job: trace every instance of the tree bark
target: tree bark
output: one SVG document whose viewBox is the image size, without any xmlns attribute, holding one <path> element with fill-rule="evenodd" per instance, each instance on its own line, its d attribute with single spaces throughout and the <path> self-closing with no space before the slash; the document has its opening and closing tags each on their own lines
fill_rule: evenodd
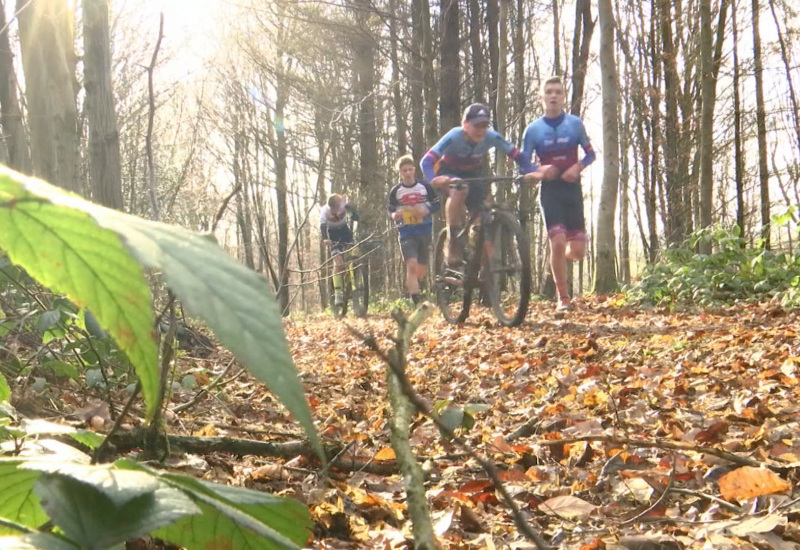
<svg viewBox="0 0 800 550">
<path fill-rule="evenodd" d="M 469 34 L 472 59 L 472 71 L 473 91 L 472 100 L 476 102 L 486 102 L 486 85 L 484 81 L 484 61 L 485 57 L 482 44 L 481 37 L 482 22 L 481 17 L 481 3 L 477 0 L 469 0 Z"/>
<path fill-rule="evenodd" d="M 84 68 L 86 96 L 86 108 L 89 125 L 89 147 L 92 200 L 108 207 L 121 210 L 123 206 L 119 139 L 111 76 L 111 57 L 108 12 L 108 0 L 83 0 L 84 42 Z"/>
<path fill-rule="evenodd" d="M 422 47 L 424 34 L 423 26 L 422 3 L 427 0 L 413 0 L 411 8 L 412 25 L 410 51 L 411 62 L 409 66 L 409 86 L 412 105 L 411 114 L 411 149 L 415 159 L 420 160 L 427 150 L 426 145 L 423 114 L 426 110 L 420 107 L 425 105 L 424 100 L 423 85 L 426 72 L 425 67 L 427 62 L 424 56 Z M 421 170 L 417 164 L 417 173 L 421 176 Z"/>
<path fill-rule="evenodd" d="M 398 16 L 396 6 L 396 0 L 389 0 L 390 52 L 390 56 L 392 68 L 392 98 L 395 117 L 395 122 L 397 141 L 397 151 L 399 155 L 404 155 L 407 151 L 407 131 L 406 114 L 403 104 L 401 84 L 401 73 L 398 55 L 398 41 L 397 22 Z"/>
<path fill-rule="evenodd" d="M 699 154 L 700 160 L 700 227 L 705 228 L 710 226 L 712 222 L 713 198 L 713 124 L 714 104 L 716 92 L 716 83 L 713 72 L 712 43 L 711 14 L 711 0 L 701 0 L 699 5 L 701 21 L 700 39 L 702 106 L 701 110 Z M 711 241 L 703 239 L 700 243 L 699 249 L 702 254 L 711 254 Z"/>
<path fill-rule="evenodd" d="M 601 38 L 600 51 L 600 63 L 602 82 L 603 124 L 603 160 L 604 170 L 597 224 L 596 253 L 594 284 L 594 293 L 607 293 L 617 290 L 615 222 L 619 177 L 618 79 L 614 55 L 615 49 L 615 23 L 611 0 L 599 0 L 598 5 Z"/>
<path fill-rule="evenodd" d="M 740 77 L 740 69 L 738 57 L 738 29 L 736 17 L 737 4 L 736 0 L 732 0 L 733 68 L 734 137 L 735 176 L 737 212 L 737 223 L 742 239 L 745 239 L 745 215 L 744 192 L 744 151 L 742 146 L 741 123 Z"/>
<path fill-rule="evenodd" d="M 460 49 L 459 38 L 459 5 L 458 0 L 443 0 L 441 23 L 442 31 L 441 52 L 440 87 L 440 133 L 443 134 L 453 127 L 459 125 L 460 119 L 460 64 L 459 53 Z"/>
<path fill-rule="evenodd" d="M 770 208 L 769 175 L 767 161 L 766 126 L 766 115 L 763 86 L 763 70 L 761 40 L 759 22 L 760 9 L 759 0 L 752 0 L 752 19 L 753 39 L 754 69 L 756 93 L 756 112 L 759 178 L 761 225 L 761 235 L 765 249 L 770 249 Z"/>
<path fill-rule="evenodd" d="M 581 116 L 582 99 L 584 95 L 585 81 L 590 49 L 591 40 L 596 22 L 592 21 L 590 0 L 576 0 L 576 14 L 573 41 L 573 54 L 572 65 L 573 77 L 572 96 L 570 104 L 570 113 L 576 116 Z"/>
<path fill-rule="evenodd" d="M 23 68 L 25 77 L 25 94 L 29 116 L 32 167 L 34 174 L 67 190 L 78 192 L 78 143 L 75 70 L 76 63 L 73 40 L 73 17 L 66 0 L 18 0 L 17 6 Z"/>
<path fill-rule="evenodd" d="M 23 173 L 31 173 L 31 162 L 17 89 L 17 82 L 13 65 L 13 55 L 10 44 L 8 24 L 6 20 L 4 0 L 0 0 L 0 126 L 5 137 L 4 141 L 8 155 L 8 163 L 11 168 Z"/>
</svg>

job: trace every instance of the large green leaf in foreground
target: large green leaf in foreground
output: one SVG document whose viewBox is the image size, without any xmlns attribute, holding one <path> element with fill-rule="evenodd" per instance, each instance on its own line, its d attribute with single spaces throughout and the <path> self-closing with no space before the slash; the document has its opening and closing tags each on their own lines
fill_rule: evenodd
<svg viewBox="0 0 800 550">
<path fill-rule="evenodd" d="M 103 229 L 85 212 L 55 204 L 48 198 L 48 188 L 61 191 L 40 181 L 35 192 L 26 186 L 33 181 L 0 165 L 0 244 L 12 261 L 26 269 L 29 274 L 55 292 L 63 294 L 78 305 L 90 308 L 130 358 L 141 380 L 148 416 L 153 414 L 158 390 L 157 353 L 151 307 L 151 296 L 140 266 L 121 243 L 119 236 L 112 231 Z"/>
<path fill-rule="evenodd" d="M 191 315 L 203 318 L 217 335 L 254 376 L 268 384 L 305 429 L 312 444 L 322 457 L 322 450 L 305 396 L 284 337 L 280 313 L 265 280 L 230 257 L 210 238 L 181 228 L 148 221 L 93 204 L 39 180 L 24 176 L 0 166 L 0 246 L 5 246 L 2 236 L 4 229 L 3 216 L 9 216 L 11 211 L 20 211 L 27 216 L 35 216 L 38 211 L 47 208 L 55 215 L 69 211 L 88 214 L 99 226 L 118 235 L 127 249 L 142 265 L 160 269 L 172 289 Z M 94 305 L 87 304 L 104 326 L 109 327 Z"/>
</svg>

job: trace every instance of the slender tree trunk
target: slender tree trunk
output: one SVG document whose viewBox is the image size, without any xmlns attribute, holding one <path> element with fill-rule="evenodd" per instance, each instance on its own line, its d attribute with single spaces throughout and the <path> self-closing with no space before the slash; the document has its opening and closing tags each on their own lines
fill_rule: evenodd
<svg viewBox="0 0 800 550">
<path fill-rule="evenodd" d="M 700 159 L 700 227 L 705 228 L 710 226 L 712 222 L 713 198 L 713 125 L 714 103 L 716 92 L 716 83 L 713 72 L 712 43 L 711 14 L 711 0 L 700 0 L 701 30 L 700 34 L 701 50 L 700 54 L 702 78 L 701 82 L 702 100 L 699 155 Z M 700 243 L 700 252 L 704 254 L 711 254 L 711 242 L 703 239 Z"/>
<path fill-rule="evenodd" d="M 664 79 L 666 94 L 665 138 L 664 153 L 664 162 L 666 174 L 667 200 L 667 243 L 674 245 L 682 242 L 686 235 L 686 226 L 685 219 L 689 212 L 686 208 L 683 199 L 685 182 L 681 179 L 680 157 L 679 83 L 677 69 L 677 50 L 673 41 L 672 23 L 671 0 L 661 0 L 660 13 L 661 30 L 663 50 Z"/>
<path fill-rule="evenodd" d="M 83 5 L 84 37 L 84 67 L 87 117 L 89 122 L 89 146 L 92 196 L 93 200 L 111 208 L 119 209 L 123 208 L 119 139 L 111 76 L 111 57 L 107 0 L 84 0 Z"/>
<path fill-rule="evenodd" d="M 600 64 L 602 80 L 603 122 L 603 157 L 604 171 L 597 224 L 596 255 L 594 283 L 594 291 L 598 293 L 607 293 L 616 290 L 618 284 L 616 272 L 616 261 L 615 216 L 619 179 L 618 85 L 616 65 L 614 57 L 615 47 L 615 24 L 611 0 L 599 0 L 598 5 L 601 38 L 600 51 Z"/>
<path fill-rule="evenodd" d="M 472 101 L 479 102 L 486 102 L 486 85 L 484 81 L 484 55 L 481 37 L 482 22 L 481 17 L 481 2 L 478 0 L 469 0 L 469 34 L 472 57 L 472 70 L 473 92 Z"/>
<path fill-rule="evenodd" d="M 71 191 L 79 192 L 78 177 L 78 144 L 75 72 L 76 62 L 73 40 L 73 17 L 66 0 L 18 0 L 17 7 L 23 67 L 25 76 L 26 96 L 30 128 L 32 165 L 34 174 Z"/>
<path fill-rule="evenodd" d="M 590 0 L 576 0 L 576 17 L 573 41 L 573 56 L 572 63 L 573 77 L 572 98 L 570 104 L 570 113 L 576 116 L 580 116 L 583 96 L 584 96 L 585 80 L 590 50 L 591 40 L 596 22 L 592 20 Z"/>
<path fill-rule="evenodd" d="M 435 75 L 433 67 L 433 47 L 430 10 L 429 0 L 412 0 L 419 5 L 420 23 L 422 34 L 422 48 L 424 73 L 423 78 L 423 90 L 425 109 L 425 140 L 430 147 L 438 140 L 437 108 L 438 100 L 438 92 L 435 81 Z M 424 154 L 424 148 L 419 154 Z"/>
<path fill-rule="evenodd" d="M 496 129 L 502 134 L 506 134 L 508 74 L 507 68 L 508 38 L 508 24 L 510 0 L 499 0 L 499 30 L 498 53 L 499 64 L 498 71 L 498 87 L 497 102 L 495 106 Z M 499 154 L 496 157 L 496 174 L 504 176 L 507 171 L 507 157 Z M 501 185 L 500 198 L 506 202 L 510 196 L 510 185 Z"/>
<path fill-rule="evenodd" d="M 398 45 L 397 20 L 398 16 L 396 6 L 396 0 L 390 0 L 389 4 L 390 16 L 389 14 L 390 34 L 390 52 L 392 68 L 392 94 L 397 140 L 397 151 L 399 155 L 404 155 L 407 151 L 407 132 L 406 113 L 403 107 L 401 84 L 401 75 L 400 66 L 398 58 Z"/>
<path fill-rule="evenodd" d="M 287 178 L 287 160 L 288 154 L 285 128 L 283 124 L 289 91 L 283 67 L 276 80 L 275 129 L 277 147 L 275 161 L 276 193 L 278 219 L 278 269 L 280 280 L 280 284 L 277 297 L 279 306 L 284 316 L 289 314 L 289 267 L 288 263 L 289 221 L 287 193 L 288 193 Z"/>
<path fill-rule="evenodd" d="M 737 220 L 737 224 L 740 229 L 740 233 L 744 244 L 745 234 L 744 176 L 744 151 L 742 146 L 741 125 L 740 75 L 740 69 L 738 57 L 738 29 L 736 17 L 737 11 L 737 5 L 736 0 L 732 0 L 733 67 L 734 123 L 734 144 Z"/>
<path fill-rule="evenodd" d="M 443 134 L 451 128 L 458 125 L 460 121 L 460 64 L 459 53 L 460 49 L 459 38 L 459 5 L 458 0 L 443 0 L 441 23 L 442 31 L 441 52 L 440 89 L 440 133 Z"/>
<path fill-rule="evenodd" d="M 427 0 L 413 0 L 411 8 L 412 24 L 411 34 L 409 74 L 409 85 L 411 101 L 414 108 L 410 109 L 411 113 L 411 149 L 415 159 L 419 160 L 426 151 L 426 144 L 423 114 L 424 110 L 420 106 L 425 105 L 424 101 L 423 86 L 426 72 L 425 67 L 427 62 L 423 54 L 422 44 L 424 35 L 422 13 L 422 3 Z M 417 165 L 417 173 L 421 176 L 419 165 Z M 430 142 L 431 147 L 435 142 Z"/>
<path fill-rule="evenodd" d="M 662 63 L 659 57 L 660 47 L 659 25 L 655 14 L 659 14 L 660 5 L 659 0 L 652 0 L 651 5 L 654 15 L 651 19 L 650 36 L 650 51 L 652 63 L 652 82 L 649 88 L 654 91 L 649 94 L 652 120 L 651 132 L 652 154 L 650 169 L 650 185 L 647 193 L 648 233 L 650 238 L 649 263 L 656 263 L 659 247 L 659 240 L 657 228 L 658 196 L 660 187 L 659 183 L 662 172 L 662 151 L 663 147 L 661 122 L 662 118 L 661 106 L 662 100 L 661 88 L 662 76 Z"/>
<path fill-rule="evenodd" d="M 17 82 L 13 64 L 13 53 L 10 45 L 8 24 L 6 20 L 4 0 L 0 0 L 0 126 L 5 137 L 4 141 L 8 154 L 8 163 L 11 168 L 24 173 L 31 173 L 31 162 L 17 89 Z"/>
<path fill-rule="evenodd" d="M 498 30 L 499 24 L 499 0 L 486 0 L 486 20 L 489 56 L 490 86 L 488 101 L 490 105 L 496 105 L 498 97 L 499 52 L 499 34 Z"/>
<path fill-rule="evenodd" d="M 560 0 L 552 0 L 553 22 L 553 42 L 554 62 L 553 75 L 562 75 L 563 73 L 561 58 L 560 35 L 561 29 L 560 14 L 558 2 Z"/>
<path fill-rule="evenodd" d="M 755 84 L 756 88 L 756 111 L 758 154 L 761 222 L 761 235 L 765 249 L 770 249 L 770 209 L 769 176 L 767 162 L 766 123 L 766 114 L 764 96 L 762 53 L 759 21 L 760 9 L 759 0 L 752 0 L 752 18 Z"/>
</svg>

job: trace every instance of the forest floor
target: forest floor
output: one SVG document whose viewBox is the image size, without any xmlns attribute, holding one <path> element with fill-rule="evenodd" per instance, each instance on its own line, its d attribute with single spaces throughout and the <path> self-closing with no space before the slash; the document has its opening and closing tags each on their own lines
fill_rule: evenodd
<svg viewBox="0 0 800 550">
<path fill-rule="evenodd" d="M 436 312 L 413 337 L 408 358 L 408 375 L 418 393 L 431 403 L 446 401 L 457 406 L 473 405 L 475 425 L 463 434 L 473 449 L 495 461 L 507 487 L 529 521 L 559 548 L 800 548 L 800 346 L 798 313 L 764 306 L 739 306 L 713 312 L 637 309 L 588 299 L 564 317 L 556 316 L 551 303 L 534 303 L 523 327 L 510 329 L 499 326 L 487 310 L 476 310 L 464 326 L 450 326 Z M 343 322 L 322 316 L 286 322 L 288 339 L 322 437 L 345 445 L 345 454 L 368 466 L 393 466 L 388 424 L 387 367 Z M 213 463 L 227 463 L 216 480 L 279 491 L 307 502 L 317 525 L 315 548 L 402 548 L 411 536 L 401 475 L 371 473 L 368 467 L 334 473 L 334 482 L 322 482 L 306 459 L 233 458 L 218 456 Z M 478 464 L 445 439 L 431 421 L 420 416 L 413 422 L 411 443 L 428 471 L 427 494 L 435 529 L 443 548 L 531 548 L 513 525 L 512 517 Z M 244 382 L 228 389 L 229 405 L 209 400 L 194 411 L 194 422 L 204 425 L 196 434 L 291 440 L 296 430 L 285 412 L 259 383 Z M 388 315 L 346 321 L 360 332 L 374 335 L 386 350 L 397 325 Z"/>
<path fill-rule="evenodd" d="M 580 300 L 576 311 L 557 317 L 551 303 L 533 302 L 525 324 L 518 328 L 501 328 L 488 311 L 477 309 L 464 326 L 448 326 L 437 311 L 413 336 L 408 357 L 408 375 L 417 392 L 430 403 L 446 402 L 473 410 L 475 425 L 462 433 L 473 450 L 495 461 L 504 483 L 529 522 L 556 547 L 582 549 L 619 548 L 800 548 L 800 313 L 769 306 L 741 305 L 715 311 L 638 309 L 608 301 Z M 397 326 L 387 313 L 342 322 L 323 315 L 285 322 L 288 339 L 322 438 L 343 447 L 340 463 L 355 465 L 332 470 L 332 479 L 323 479 L 312 457 L 278 458 L 209 453 L 199 457 L 179 457 L 173 466 L 211 480 L 275 492 L 301 500 L 309 506 L 316 525 L 312 548 L 407 548 L 411 536 L 402 478 L 396 471 L 388 426 L 387 366 L 347 326 L 374 335 L 385 350 Z M 442 548 L 535 548 L 516 530 L 509 510 L 478 464 L 441 435 L 430 420 L 418 415 L 412 423 L 411 442 L 427 473 L 426 487 L 434 528 Z M 225 436 L 278 442 L 301 441 L 303 433 L 264 386 L 244 375 L 184 413 L 171 418 L 170 433 L 204 436 Z M 182 358 L 183 366 L 204 367 L 213 378 L 230 360 L 229 352 L 219 349 L 206 359 Z M 190 401 L 192 392 L 176 392 L 175 401 Z"/>
</svg>

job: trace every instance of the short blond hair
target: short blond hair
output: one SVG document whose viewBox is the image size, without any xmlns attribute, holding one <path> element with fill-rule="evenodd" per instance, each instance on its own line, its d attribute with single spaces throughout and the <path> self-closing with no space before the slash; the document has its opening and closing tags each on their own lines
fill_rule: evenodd
<svg viewBox="0 0 800 550">
<path fill-rule="evenodd" d="M 562 89 L 566 90 L 565 86 L 564 81 L 562 77 L 558 75 L 555 75 L 548 78 L 542 83 L 540 93 L 544 96 L 545 89 L 548 85 L 555 84 L 560 85 Z"/>
<path fill-rule="evenodd" d="M 327 205 L 331 208 L 335 208 L 339 203 L 343 201 L 343 196 L 338 194 L 333 194 L 328 197 Z"/>
<path fill-rule="evenodd" d="M 395 167 L 399 171 L 402 167 L 406 165 L 410 165 L 415 166 L 414 158 L 410 155 L 403 155 L 397 159 Z"/>
</svg>

